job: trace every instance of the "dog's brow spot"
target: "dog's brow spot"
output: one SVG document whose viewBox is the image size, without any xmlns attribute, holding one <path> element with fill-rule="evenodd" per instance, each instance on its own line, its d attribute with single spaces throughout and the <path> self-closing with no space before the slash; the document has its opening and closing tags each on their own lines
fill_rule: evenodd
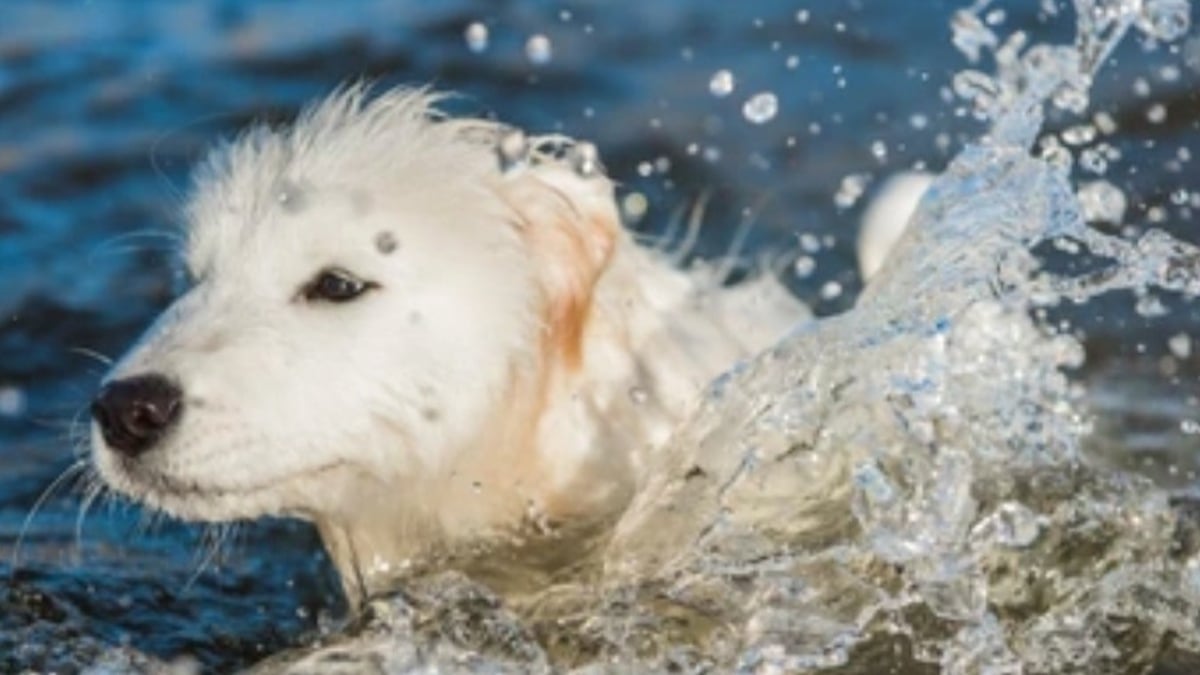
<svg viewBox="0 0 1200 675">
<path fill-rule="evenodd" d="M 410 323 L 415 325 L 421 323 L 423 317 L 421 313 L 417 311 L 413 311 L 409 313 L 408 318 Z"/>
<path fill-rule="evenodd" d="M 433 408 L 423 408 L 422 413 L 423 417 L 428 421 L 435 422 L 439 420 L 441 416 L 440 410 Z"/>
<path fill-rule="evenodd" d="M 390 254 L 396 250 L 399 244 L 394 234 L 388 231 L 384 231 L 377 234 L 375 238 L 375 245 L 378 251 L 385 255 Z"/>
<path fill-rule="evenodd" d="M 280 186 L 277 197 L 279 204 L 286 213 L 293 214 L 301 212 L 306 207 L 306 201 L 304 193 L 298 185 L 289 181 L 284 181 Z"/>
</svg>

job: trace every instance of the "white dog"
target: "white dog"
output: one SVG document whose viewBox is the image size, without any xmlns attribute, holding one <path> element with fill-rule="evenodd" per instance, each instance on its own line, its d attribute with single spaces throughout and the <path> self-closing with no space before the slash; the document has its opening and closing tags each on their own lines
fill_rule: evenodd
<svg viewBox="0 0 1200 675">
<path fill-rule="evenodd" d="M 447 119 L 435 110 L 436 95 L 401 89 L 371 99 L 353 87 L 306 111 L 290 130 L 256 129 L 215 152 L 199 174 L 187 212 L 186 262 L 194 282 L 108 375 L 93 405 L 94 464 L 108 486 L 187 520 L 222 521 L 280 514 L 314 521 L 353 601 L 387 586 L 401 568 L 420 557 L 513 538 L 609 523 L 631 499 L 646 455 L 661 445 L 713 376 L 774 341 L 806 311 L 769 277 L 724 291 L 636 246 L 619 224 L 610 180 L 554 151 L 571 147 L 561 139 L 533 139 L 524 162 L 501 168 L 496 147 L 512 131 L 489 121 Z"/>
</svg>

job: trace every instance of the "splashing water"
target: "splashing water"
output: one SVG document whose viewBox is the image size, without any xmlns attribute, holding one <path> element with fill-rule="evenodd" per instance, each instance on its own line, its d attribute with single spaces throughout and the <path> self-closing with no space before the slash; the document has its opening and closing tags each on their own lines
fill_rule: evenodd
<svg viewBox="0 0 1200 675">
<path fill-rule="evenodd" d="M 1164 492 L 1146 479 L 1109 469 L 1089 456 L 1084 444 L 1092 420 L 1083 412 L 1081 387 L 1067 376 L 1084 358 L 1080 342 L 1032 319 L 1035 309 L 1065 301 L 1083 302 L 1112 290 L 1158 288 L 1193 298 L 1200 294 L 1200 249 L 1153 230 L 1132 241 L 1103 234 L 1088 223 L 1122 220 L 1127 202 L 1117 187 L 1103 180 L 1072 186 L 1069 168 L 1096 135 L 1077 130 L 1071 142 L 1038 145 L 1047 107 L 1077 115 L 1087 111 L 1094 74 L 1131 29 L 1150 41 L 1174 41 L 1186 34 L 1190 5 L 1184 0 L 1076 0 L 1076 38 L 1072 45 L 1031 44 L 1026 34 L 996 35 L 1001 19 L 984 0 L 953 16 L 954 41 L 974 65 L 990 54 L 996 71 L 964 70 L 952 85 L 989 129 L 932 184 L 898 248 L 850 312 L 799 326 L 777 347 L 720 378 L 646 474 L 644 485 L 587 579 L 565 578 L 542 590 L 504 599 L 456 572 L 414 579 L 403 592 L 371 603 L 366 614 L 319 646 L 279 655 L 258 672 L 294 672 L 370 665 L 389 673 L 436 667 L 443 672 L 650 671 L 989 673 L 1144 673 L 1169 649 L 1200 654 L 1200 541 Z M 1077 275 L 1043 270 L 1034 250 L 1040 243 L 1065 240 L 1103 263 Z M 528 156 L 527 140 L 516 132 L 500 141 L 500 161 L 513 166 Z M 585 174 L 594 171 L 595 149 L 584 144 L 569 159 Z"/>
</svg>

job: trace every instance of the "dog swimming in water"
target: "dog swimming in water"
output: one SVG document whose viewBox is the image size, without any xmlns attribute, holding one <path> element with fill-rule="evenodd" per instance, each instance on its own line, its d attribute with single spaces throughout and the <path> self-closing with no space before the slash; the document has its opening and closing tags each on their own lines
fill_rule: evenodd
<svg viewBox="0 0 1200 675">
<path fill-rule="evenodd" d="M 192 283 L 104 378 L 92 408 L 92 464 L 108 487 L 173 516 L 209 523 L 285 515 L 314 522 L 352 604 L 395 583 L 397 573 L 425 557 L 606 525 L 619 515 L 639 485 L 649 454 L 662 447 L 714 376 L 771 344 L 808 313 L 769 275 L 724 289 L 702 273 L 681 271 L 663 252 L 638 246 L 620 224 L 611 181 L 603 175 L 592 147 L 559 136 L 529 137 L 494 121 L 450 118 L 436 108 L 441 97 L 422 89 L 396 89 L 372 96 L 364 87 L 347 87 L 305 111 L 289 128 L 256 127 L 214 151 L 198 171 L 186 210 L 185 264 Z"/>
</svg>

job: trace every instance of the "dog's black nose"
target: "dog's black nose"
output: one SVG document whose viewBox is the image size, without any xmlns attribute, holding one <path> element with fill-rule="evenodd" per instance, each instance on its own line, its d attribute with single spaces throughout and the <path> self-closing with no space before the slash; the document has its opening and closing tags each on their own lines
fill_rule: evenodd
<svg viewBox="0 0 1200 675">
<path fill-rule="evenodd" d="M 91 414 L 99 426 L 106 443 L 115 450 L 131 457 L 137 456 L 151 448 L 179 418 L 182 407 L 182 391 L 164 377 L 157 374 L 147 374 L 114 381 L 103 386 L 91 405 Z"/>
</svg>

